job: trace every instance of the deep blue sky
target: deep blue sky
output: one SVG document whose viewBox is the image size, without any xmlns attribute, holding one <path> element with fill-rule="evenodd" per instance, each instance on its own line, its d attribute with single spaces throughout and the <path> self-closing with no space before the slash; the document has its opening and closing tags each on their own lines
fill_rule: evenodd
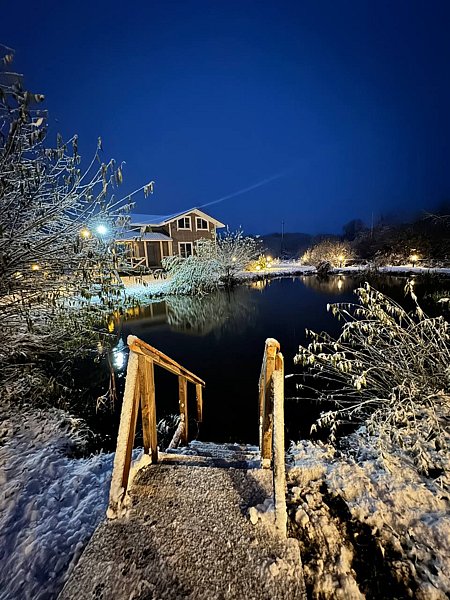
<svg viewBox="0 0 450 600">
<path fill-rule="evenodd" d="M 254 190 L 210 207 L 207 211 L 234 228 L 241 224 L 248 233 L 279 231 L 283 219 L 287 231 L 339 231 L 345 222 L 358 217 L 370 222 L 371 214 L 427 209 L 450 196 L 450 2 L 404 0 L 277 2 L 239 0 L 108 2 L 96 0 L 71 2 L 29 1 L 9 2 L 2 9 L 2 42 L 16 49 L 15 69 L 25 74 L 26 87 L 45 94 L 52 127 L 67 136 L 78 132 L 81 151 L 86 159 L 95 149 L 97 137 L 102 136 L 105 156 L 125 161 L 123 194 L 152 179 L 156 181 L 155 194 L 146 199 L 139 195 L 136 212 L 163 214 L 210 202 L 282 172 L 282 176 Z"/>
</svg>

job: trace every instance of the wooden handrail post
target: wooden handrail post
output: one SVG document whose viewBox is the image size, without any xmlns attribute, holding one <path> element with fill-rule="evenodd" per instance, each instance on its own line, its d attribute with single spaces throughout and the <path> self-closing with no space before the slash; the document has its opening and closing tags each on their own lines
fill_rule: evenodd
<svg viewBox="0 0 450 600">
<path fill-rule="evenodd" d="M 260 379 L 260 445 L 261 463 L 264 468 L 269 468 L 271 464 L 272 452 L 273 418 L 273 402 L 271 390 L 271 383 L 272 375 L 275 370 L 275 359 L 280 347 L 279 343 L 274 338 L 268 338 L 265 343 L 263 366 Z"/>
<path fill-rule="evenodd" d="M 283 535 L 286 536 L 287 520 L 286 497 L 285 451 L 284 420 L 284 361 L 282 353 L 278 353 L 276 357 L 276 368 L 272 376 L 273 410 L 273 481 L 275 516 L 275 522 L 276 526 Z"/>
<path fill-rule="evenodd" d="M 178 376 L 179 388 L 179 405 L 180 415 L 183 420 L 184 418 L 184 428 L 181 437 L 181 442 L 186 446 L 188 439 L 188 417 L 187 394 L 187 379 L 181 375 Z"/>
<path fill-rule="evenodd" d="M 121 413 L 117 443 L 117 447 L 114 462 L 109 501 L 108 516 L 113 517 L 118 516 L 127 491 L 131 460 L 139 402 L 138 357 L 135 353 L 130 352 L 128 364 L 124 395 Z"/>
<path fill-rule="evenodd" d="M 202 385 L 200 384 L 196 384 L 196 392 L 197 414 L 197 419 L 198 423 L 202 423 L 203 419 L 203 408 L 202 389 Z"/>
<path fill-rule="evenodd" d="M 148 357 L 140 354 L 138 358 L 139 374 L 139 378 L 141 394 L 142 421 L 144 452 L 150 455 L 153 463 L 158 461 L 157 433 L 156 418 L 155 390 L 154 371 L 154 365 L 152 360 Z"/>
</svg>

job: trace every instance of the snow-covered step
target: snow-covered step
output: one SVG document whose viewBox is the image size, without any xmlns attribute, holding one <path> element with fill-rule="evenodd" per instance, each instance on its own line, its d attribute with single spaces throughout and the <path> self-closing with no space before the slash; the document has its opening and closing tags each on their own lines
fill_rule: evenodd
<svg viewBox="0 0 450 600">
<path fill-rule="evenodd" d="M 220 444 L 209 442 L 202 442 L 193 440 L 186 446 L 175 449 L 167 450 L 166 453 L 207 459 L 207 462 L 213 463 L 217 465 L 223 463 L 225 467 L 228 462 L 230 467 L 235 464 L 249 468 L 254 468 L 260 466 L 260 459 L 259 450 L 257 446 L 245 444 Z"/>
</svg>

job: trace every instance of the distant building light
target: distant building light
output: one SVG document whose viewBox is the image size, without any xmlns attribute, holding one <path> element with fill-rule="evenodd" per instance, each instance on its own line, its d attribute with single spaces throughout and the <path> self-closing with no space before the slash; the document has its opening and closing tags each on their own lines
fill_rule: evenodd
<svg viewBox="0 0 450 600">
<path fill-rule="evenodd" d="M 80 236 L 85 239 L 89 238 L 91 236 L 91 232 L 86 228 L 82 228 L 80 231 Z"/>
<path fill-rule="evenodd" d="M 410 260 L 414 267 L 417 262 L 418 262 L 419 258 L 418 254 L 413 254 L 410 256 Z"/>
<path fill-rule="evenodd" d="M 40 265 L 35 263 L 31 265 L 31 269 L 32 271 L 36 271 L 40 270 Z"/>
</svg>

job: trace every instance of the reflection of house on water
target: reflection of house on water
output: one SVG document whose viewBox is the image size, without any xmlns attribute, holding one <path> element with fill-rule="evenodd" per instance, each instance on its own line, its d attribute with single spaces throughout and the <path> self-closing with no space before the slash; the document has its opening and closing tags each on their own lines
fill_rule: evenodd
<svg viewBox="0 0 450 600">
<path fill-rule="evenodd" d="M 247 323 L 255 312 L 255 305 L 251 298 L 251 291 L 243 286 L 230 291 L 220 291 L 203 296 L 168 296 L 164 301 L 154 302 L 145 306 L 137 306 L 126 310 L 123 315 L 124 321 L 132 320 L 148 327 L 167 324 L 174 330 L 193 335 L 206 335 L 213 331 L 220 333 L 220 329 L 238 327 L 244 319 Z"/>
</svg>

